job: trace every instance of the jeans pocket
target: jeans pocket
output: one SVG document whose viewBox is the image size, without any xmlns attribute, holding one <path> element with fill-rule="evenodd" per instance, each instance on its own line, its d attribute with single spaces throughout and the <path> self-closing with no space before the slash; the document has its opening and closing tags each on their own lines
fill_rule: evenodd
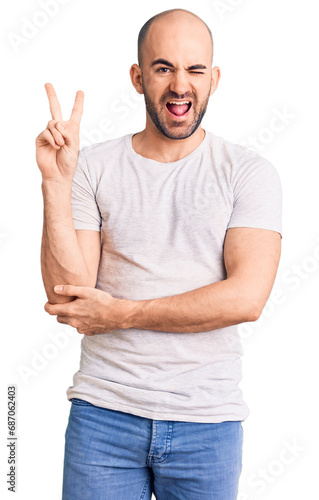
<svg viewBox="0 0 319 500">
<path fill-rule="evenodd" d="M 92 404 L 84 400 L 77 398 L 72 398 L 71 400 L 72 404 L 74 404 L 78 406 L 92 406 Z"/>
</svg>

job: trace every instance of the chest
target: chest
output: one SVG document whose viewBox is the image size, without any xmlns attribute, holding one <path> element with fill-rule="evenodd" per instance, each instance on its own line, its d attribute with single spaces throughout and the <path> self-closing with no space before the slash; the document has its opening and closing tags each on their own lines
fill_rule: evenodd
<svg viewBox="0 0 319 500">
<path fill-rule="evenodd" d="M 102 237 L 112 246 L 120 250 L 128 247 L 135 250 L 153 248 L 156 241 L 160 245 L 187 245 L 189 241 L 195 239 L 199 244 L 202 240 L 211 244 L 216 243 L 222 244 L 233 207 L 233 195 L 230 184 L 223 173 L 219 175 L 213 172 L 207 172 L 204 168 L 189 172 L 173 171 L 163 176 L 154 171 L 149 175 L 140 175 L 135 171 L 119 171 L 110 175 L 106 175 L 101 178 L 96 197 L 102 219 Z"/>
</svg>

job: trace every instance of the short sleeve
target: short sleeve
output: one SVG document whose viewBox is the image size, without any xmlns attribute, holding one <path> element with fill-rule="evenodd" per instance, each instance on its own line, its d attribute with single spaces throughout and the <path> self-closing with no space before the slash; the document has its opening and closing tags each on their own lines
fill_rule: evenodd
<svg viewBox="0 0 319 500">
<path fill-rule="evenodd" d="M 79 153 L 78 161 L 76 171 L 73 178 L 71 203 L 74 227 L 76 229 L 86 229 L 100 231 L 101 225 L 101 215 L 96 201 L 95 194 L 92 184 L 88 164 L 84 150 L 82 149 Z"/>
<path fill-rule="evenodd" d="M 280 178 L 278 173 L 274 166 L 267 160 L 256 154 L 257 155 L 249 159 L 245 165 L 241 165 L 234 174 L 233 181 L 233 189 L 234 193 L 233 210 L 228 224 L 227 229 L 234 227 L 249 227 L 267 229 L 277 231 L 282 235 L 282 188 Z"/>
</svg>

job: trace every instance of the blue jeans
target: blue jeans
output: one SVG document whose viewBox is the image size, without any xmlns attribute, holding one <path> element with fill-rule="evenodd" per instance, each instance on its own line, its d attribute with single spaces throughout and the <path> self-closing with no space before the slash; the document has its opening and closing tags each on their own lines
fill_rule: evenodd
<svg viewBox="0 0 319 500">
<path fill-rule="evenodd" d="M 202 423 L 178 421 L 154 420 L 118 411 L 98 407 L 81 399 L 73 398 L 65 438 L 65 446 L 62 500 L 150 500 L 153 492 L 157 500 L 236 500 L 242 465 L 243 428 L 240 421 L 226 421 L 219 423 Z"/>
</svg>

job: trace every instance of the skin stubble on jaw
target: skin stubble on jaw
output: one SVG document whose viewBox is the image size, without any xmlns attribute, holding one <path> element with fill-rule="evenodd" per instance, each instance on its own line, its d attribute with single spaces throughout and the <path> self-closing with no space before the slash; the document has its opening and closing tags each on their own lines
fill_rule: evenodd
<svg viewBox="0 0 319 500">
<path fill-rule="evenodd" d="M 198 105 L 196 98 L 192 100 L 193 115 L 193 119 L 186 129 L 181 131 L 177 130 L 180 128 L 185 127 L 185 122 L 177 120 L 170 126 L 166 125 L 161 115 L 165 112 L 165 108 L 167 100 L 167 96 L 163 95 L 159 106 L 161 107 L 160 111 L 157 111 L 155 102 L 150 97 L 142 78 L 142 83 L 146 108 L 147 111 L 153 123 L 162 134 L 171 139 L 185 139 L 191 136 L 198 128 L 206 112 L 210 95 L 210 90 L 207 97 L 200 107 L 198 111 L 196 109 Z"/>
</svg>

